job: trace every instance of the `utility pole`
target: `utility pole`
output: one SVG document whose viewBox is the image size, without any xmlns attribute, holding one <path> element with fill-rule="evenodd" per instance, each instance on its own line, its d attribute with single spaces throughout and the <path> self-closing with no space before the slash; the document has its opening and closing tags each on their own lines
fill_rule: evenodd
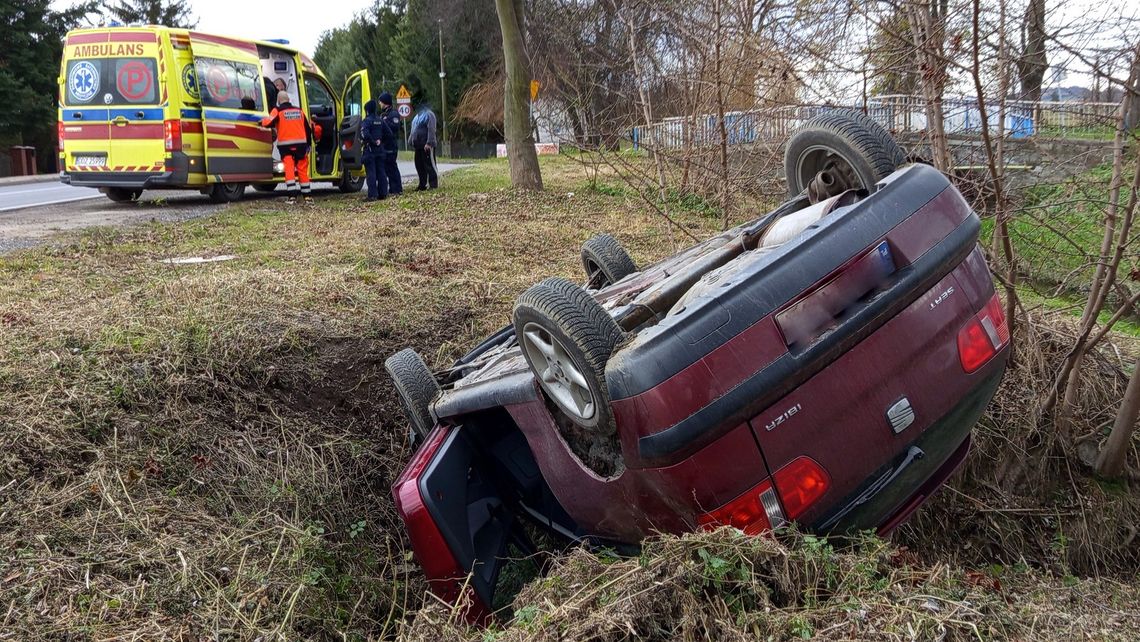
<svg viewBox="0 0 1140 642">
<path fill-rule="evenodd" d="M 442 20 L 437 18 L 437 23 L 439 31 L 439 59 L 440 69 L 439 73 L 441 89 L 442 117 L 442 124 L 445 155 L 450 155 L 450 142 L 448 137 L 447 120 L 447 102 L 445 86 L 445 80 L 446 74 L 444 66 L 443 46 L 442 37 Z"/>
</svg>

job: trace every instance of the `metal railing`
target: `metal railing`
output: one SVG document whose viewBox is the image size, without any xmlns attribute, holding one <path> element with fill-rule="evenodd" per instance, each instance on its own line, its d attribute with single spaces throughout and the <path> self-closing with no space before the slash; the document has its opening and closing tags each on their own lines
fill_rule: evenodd
<svg viewBox="0 0 1140 642">
<path fill-rule="evenodd" d="M 1067 101 L 1005 101 L 1004 120 L 995 99 L 986 105 L 991 133 L 1000 132 L 1011 138 L 1041 137 L 1111 139 L 1120 104 Z M 724 132 L 729 145 L 783 141 L 801 124 L 821 112 L 839 108 L 863 110 L 863 105 L 793 105 L 725 113 Z M 719 119 L 713 114 L 668 118 L 648 126 L 636 126 L 632 132 L 634 145 L 660 149 L 720 144 L 722 137 Z M 925 132 L 927 128 L 926 102 L 922 97 L 905 95 L 885 95 L 869 99 L 866 106 L 867 114 L 895 134 Z M 947 135 L 971 136 L 980 134 L 982 127 L 981 112 L 975 99 L 947 97 L 940 104 Z"/>
</svg>

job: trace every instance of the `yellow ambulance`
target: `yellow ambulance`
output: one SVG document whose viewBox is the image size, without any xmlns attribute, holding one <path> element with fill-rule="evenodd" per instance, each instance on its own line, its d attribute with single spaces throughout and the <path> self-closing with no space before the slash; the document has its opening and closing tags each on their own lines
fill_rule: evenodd
<svg viewBox="0 0 1140 642">
<path fill-rule="evenodd" d="M 364 104 L 371 98 L 367 70 L 355 72 L 339 95 L 308 56 L 280 42 L 243 40 L 182 29 L 151 26 L 81 29 L 67 33 L 59 82 L 58 128 L 61 182 L 100 189 L 113 201 L 133 201 L 145 189 L 195 189 L 219 203 L 240 199 L 249 185 L 260 191 L 273 191 L 283 180 L 283 168 L 273 142 L 273 132 L 259 125 L 283 90 L 324 131 L 309 151 L 312 182 L 332 182 L 345 192 L 359 191 L 363 181 L 359 132 Z"/>
</svg>

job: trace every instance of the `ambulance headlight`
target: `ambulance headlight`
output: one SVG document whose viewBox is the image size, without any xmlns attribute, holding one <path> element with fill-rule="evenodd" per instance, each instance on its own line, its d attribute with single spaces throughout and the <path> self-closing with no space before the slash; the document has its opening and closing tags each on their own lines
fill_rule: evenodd
<svg viewBox="0 0 1140 642">
<path fill-rule="evenodd" d="M 274 165 L 274 172 L 278 174 L 284 174 L 284 163 L 280 161 L 276 161 Z"/>
</svg>

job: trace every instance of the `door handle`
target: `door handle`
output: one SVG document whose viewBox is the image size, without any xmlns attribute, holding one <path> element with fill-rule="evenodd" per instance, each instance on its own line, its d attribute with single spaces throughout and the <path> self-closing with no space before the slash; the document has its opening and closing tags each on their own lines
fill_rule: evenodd
<svg viewBox="0 0 1140 642">
<path fill-rule="evenodd" d="M 111 122 L 118 126 L 124 126 L 129 123 L 128 119 L 122 116 L 116 116 Z"/>
</svg>

